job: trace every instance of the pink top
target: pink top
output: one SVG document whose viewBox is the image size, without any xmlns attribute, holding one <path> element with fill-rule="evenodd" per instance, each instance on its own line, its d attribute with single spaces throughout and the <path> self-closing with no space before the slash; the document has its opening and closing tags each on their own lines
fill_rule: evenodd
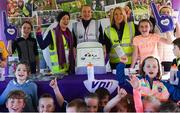
<svg viewBox="0 0 180 113">
<path fill-rule="evenodd" d="M 142 62 L 145 58 L 149 56 L 153 56 L 157 58 L 159 58 L 157 46 L 160 39 L 160 36 L 156 34 L 149 34 L 149 36 L 145 37 L 141 36 L 143 35 L 136 36 L 133 40 L 133 45 L 137 46 L 138 50 L 141 63 L 142 63 Z"/>
<path fill-rule="evenodd" d="M 133 89 L 133 97 L 135 106 L 136 112 L 144 112 L 143 108 L 143 104 L 141 98 L 141 94 L 139 90 L 140 89 Z"/>
</svg>

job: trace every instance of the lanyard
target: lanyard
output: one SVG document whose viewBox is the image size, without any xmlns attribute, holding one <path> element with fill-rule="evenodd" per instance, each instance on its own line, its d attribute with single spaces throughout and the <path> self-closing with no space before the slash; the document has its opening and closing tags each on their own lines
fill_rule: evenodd
<svg viewBox="0 0 180 113">
<path fill-rule="evenodd" d="M 84 42 L 87 42 L 88 40 L 88 36 L 89 28 L 89 24 L 85 30 L 84 37 Z"/>
</svg>

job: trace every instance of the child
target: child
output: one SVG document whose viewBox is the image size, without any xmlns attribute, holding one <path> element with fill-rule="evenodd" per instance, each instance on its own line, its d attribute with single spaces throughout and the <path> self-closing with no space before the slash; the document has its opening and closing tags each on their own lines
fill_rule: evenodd
<svg viewBox="0 0 180 113">
<path fill-rule="evenodd" d="M 179 107 L 176 103 L 172 101 L 167 101 L 169 102 L 163 102 L 160 107 L 159 110 L 159 112 L 180 112 L 180 108 Z"/>
<path fill-rule="evenodd" d="M 162 64 L 164 67 L 164 71 L 169 71 L 170 69 L 170 68 L 172 61 L 175 57 L 175 55 L 173 53 L 172 48 L 173 50 L 173 45 L 171 44 L 167 44 L 159 43 L 158 45 L 158 49 L 160 60 Z M 173 11 L 171 7 L 166 5 L 165 5 L 161 7 L 159 11 L 160 14 L 163 15 L 172 16 Z M 177 25 L 175 26 L 176 32 L 174 32 L 174 30 L 170 32 L 171 34 L 172 39 L 173 37 L 173 41 L 178 35 L 179 38 L 180 34 L 180 31 L 177 29 L 180 29 L 179 23 L 177 23 L 179 22 L 173 23 Z M 168 39 L 166 38 L 170 38 L 171 37 L 168 37 L 166 33 L 161 33 L 159 29 L 158 30 L 157 26 L 155 26 L 155 33 L 157 33 L 162 37 Z"/>
<path fill-rule="evenodd" d="M 27 103 L 24 110 L 26 112 L 32 112 L 30 111 L 34 112 L 37 105 L 37 99 L 38 101 L 37 92 L 37 85 L 33 82 L 28 80 L 28 76 L 30 72 L 29 67 L 26 63 L 22 62 L 20 62 L 17 66 L 15 73 L 15 79 L 14 79 L 10 81 L 9 82 L 6 88 L 3 92 L 0 97 L 0 105 L 4 104 L 6 99 L 7 99 L 7 95 L 13 90 L 22 90 L 26 95 L 26 101 Z"/>
<path fill-rule="evenodd" d="M 173 61 L 172 65 L 174 65 L 175 64 L 178 68 L 179 72 L 180 70 L 180 38 L 175 39 L 173 42 L 172 42 L 174 46 L 173 51 L 173 52 L 176 57 Z"/>
<path fill-rule="evenodd" d="M 156 34 L 152 34 L 150 33 L 152 30 L 152 23 L 147 19 L 143 19 L 139 22 L 139 26 L 138 27 L 141 34 L 142 35 L 136 36 L 133 40 L 134 50 L 132 60 L 133 58 L 131 66 L 132 69 L 135 65 L 139 56 L 141 64 L 142 62 L 145 58 L 149 56 L 153 56 L 159 58 L 157 46 L 159 42 L 166 43 L 166 44 L 170 44 L 172 40 L 172 38 L 170 32 L 168 32 L 166 33 L 169 38 L 165 39 L 166 38 L 160 38 L 160 36 Z"/>
<path fill-rule="evenodd" d="M 7 64 L 7 60 L 8 54 L 7 50 L 3 41 L 0 41 L 0 68 L 4 68 Z"/>
<path fill-rule="evenodd" d="M 174 16 L 173 14 L 173 10 L 171 6 L 166 5 L 162 6 L 159 10 L 159 12 L 161 15 Z M 180 25 L 178 21 L 177 20 L 173 20 L 175 29 L 174 28 L 175 36 L 176 37 L 180 37 Z M 172 18 L 173 18 L 173 17 L 172 16 Z M 176 16 L 176 18 L 177 18 L 177 17 Z"/>
<path fill-rule="evenodd" d="M 134 97 L 130 94 L 128 94 L 120 100 L 118 104 L 116 104 L 115 108 L 112 108 L 114 109 L 110 111 L 115 112 L 135 112 L 135 108 L 133 98 Z"/>
<path fill-rule="evenodd" d="M 176 57 L 173 61 L 171 70 L 170 71 L 170 83 L 174 85 L 178 85 L 176 86 L 180 87 L 180 81 L 179 83 L 180 77 L 180 38 L 175 39 L 173 42 L 172 41 L 174 47 L 173 50 L 173 52 Z"/>
<path fill-rule="evenodd" d="M 75 99 L 73 100 L 68 104 L 66 109 L 66 113 L 70 113 L 75 112 L 73 113 L 80 112 L 87 112 L 87 106 L 85 102 L 83 101 L 85 100 L 79 99 Z"/>
<path fill-rule="evenodd" d="M 124 89 L 120 89 L 120 87 L 118 87 L 117 90 L 117 95 L 113 98 L 106 104 L 104 108 L 104 112 L 110 112 L 112 108 L 116 106 L 120 101 L 120 100 L 126 96 L 127 94 L 127 93 Z M 123 111 L 120 112 L 127 112 L 127 110 Z"/>
<path fill-rule="evenodd" d="M 20 61 L 25 61 L 29 64 L 30 68 L 32 74 L 35 74 L 36 73 L 36 69 L 39 70 L 38 67 L 39 67 L 38 64 L 39 66 L 38 50 L 37 43 L 35 38 L 32 38 L 31 34 L 32 28 L 33 30 L 32 24 L 28 21 L 24 21 L 22 25 L 22 35 L 21 37 L 16 39 L 13 43 L 11 41 L 7 42 L 9 43 L 8 46 L 10 54 L 14 53 L 16 49 L 17 49 L 19 60 Z M 11 45 L 12 43 L 12 47 Z"/>
<path fill-rule="evenodd" d="M 99 101 L 98 97 L 96 93 L 90 93 L 89 95 L 85 96 L 85 98 L 84 99 L 87 105 L 87 111 L 90 112 L 97 112 L 98 110 L 98 105 Z"/>
<path fill-rule="evenodd" d="M 25 101 L 25 97 L 26 95 L 23 91 L 19 90 L 14 90 L 12 91 L 8 94 L 6 104 L 6 108 L 8 108 L 9 113 L 19 113 L 23 112 L 23 110 L 25 106 L 26 102 Z"/>
<path fill-rule="evenodd" d="M 150 95 L 143 97 L 143 98 L 142 100 L 141 94 L 141 90 L 139 89 L 140 85 L 137 77 L 133 75 L 133 76 L 129 78 L 131 79 L 127 81 L 131 84 L 131 85 L 133 88 L 133 97 L 135 105 L 136 112 L 157 112 L 159 109 L 161 103 L 155 96 L 151 95 Z"/>
<path fill-rule="evenodd" d="M 144 96 L 154 96 L 160 100 L 161 101 L 167 101 L 169 98 L 175 101 L 178 101 L 180 98 L 180 89 L 173 86 L 166 82 L 162 81 L 161 82 L 160 67 L 158 59 L 151 56 L 150 56 L 146 58 L 145 58 L 142 64 L 141 71 L 139 79 L 137 78 L 135 83 L 140 84 L 139 87 L 140 92 L 141 90 L 141 95 Z M 127 80 L 130 78 L 127 76 L 125 76 L 124 71 L 125 64 L 123 63 L 119 63 L 117 67 L 117 75 L 119 83 L 120 86 L 126 89 L 126 91 L 132 94 L 133 89 L 129 82 Z M 123 57 L 121 58 L 122 62 L 126 62 L 127 60 L 127 58 L 125 57 Z"/>
<path fill-rule="evenodd" d="M 103 112 L 104 107 L 108 102 L 110 98 L 110 94 L 108 90 L 106 88 L 102 87 L 101 87 L 97 89 L 96 89 L 95 93 L 98 95 L 99 103 L 98 108 L 98 112 Z"/>
<path fill-rule="evenodd" d="M 55 110 L 55 105 L 53 97 L 49 94 L 45 93 L 46 94 L 41 95 L 39 99 L 38 108 L 39 113 L 52 112 L 56 111 Z"/>
</svg>

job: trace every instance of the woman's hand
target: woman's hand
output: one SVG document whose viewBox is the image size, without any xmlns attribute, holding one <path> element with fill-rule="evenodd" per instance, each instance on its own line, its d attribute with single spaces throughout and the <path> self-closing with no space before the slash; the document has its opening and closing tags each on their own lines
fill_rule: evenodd
<svg viewBox="0 0 180 113">
<path fill-rule="evenodd" d="M 126 55 L 122 55 L 124 56 L 120 57 L 120 62 L 121 62 L 125 64 L 127 61 L 128 63 L 128 59 Z"/>
</svg>

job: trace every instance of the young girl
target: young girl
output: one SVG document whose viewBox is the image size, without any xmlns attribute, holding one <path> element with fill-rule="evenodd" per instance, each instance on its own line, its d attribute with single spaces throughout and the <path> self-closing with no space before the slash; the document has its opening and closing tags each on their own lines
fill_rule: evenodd
<svg viewBox="0 0 180 113">
<path fill-rule="evenodd" d="M 32 74 L 36 73 L 36 69 L 39 70 L 38 68 L 39 62 L 38 53 L 38 49 L 36 39 L 31 37 L 32 25 L 29 21 L 24 21 L 22 25 L 22 35 L 19 39 L 18 37 L 14 42 L 13 40 L 13 44 L 10 40 L 9 43 L 9 49 L 8 49 L 10 54 L 15 52 L 16 48 L 17 49 L 19 60 L 20 61 L 26 61 L 30 66 L 30 70 Z M 12 43 L 12 47 L 11 45 Z"/>
<path fill-rule="evenodd" d="M 159 43 L 158 46 L 158 50 L 160 59 L 165 71 L 169 71 L 170 68 L 168 68 L 172 62 L 172 61 L 175 57 L 175 55 L 174 55 L 172 50 L 173 48 L 173 44 L 169 44 Z M 161 7 L 159 11 L 160 14 L 163 15 L 172 16 L 173 11 L 171 7 L 166 5 L 165 5 Z M 174 41 L 175 38 L 180 36 L 180 30 L 179 32 L 180 27 L 179 22 L 174 22 L 176 31 L 175 33 L 174 30 L 169 33 L 171 33 L 171 37 L 173 38 Z M 161 33 L 157 26 L 155 26 L 155 33 L 157 33 L 162 37 L 166 39 L 171 38 L 169 37 L 168 37 L 166 33 Z"/>
<path fill-rule="evenodd" d="M 150 56 L 145 59 L 144 60 L 142 64 L 141 71 L 139 79 L 136 79 L 136 83 L 139 83 L 139 90 L 141 91 L 141 95 L 144 96 L 154 96 L 160 100 L 161 101 L 167 101 L 169 98 L 175 101 L 179 100 L 180 98 L 180 89 L 173 86 L 166 82 L 162 81 L 161 82 L 160 67 L 158 59 L 151 56 Z M 126 89 L 126 91 L 132 94 L 133 93 L 133 89 L 129 82 L 126 80 L 129 80 L 129 77 L 127 76 L 125 76 L 124 71 L 125 64 L 123 63 L 119 63 L 117 67 L 117 78 L 118 76 L 119 85 L 125 89 Z M 125 57 L 123 58 L 122 56 L 121 60 L 124 62 L 126 62 L 127 58 Z"/>
<path fill-rule="evenodd" d="M 133 54 L 131 67 L 133 68 L 135 65 L 138 59 L 138 57 L 140 57 L 140 61 L 142 64 L 142 62 L 145 58 L 149 56 L 153 56 L 159 58 L 157 46 L 159 41 L 160 42 L 170 44 L 171 44 L 172 38 L 170 34 L 170 32 L 168 32 L 166 33 L 169 38 L 168 39 L 162 38 L 160 38 L 160 36 L 156 34 L 152 34 L 150 33 L 152 30 L 152 23 L 147 19 L 143 19 L 139 22 L 139 26 L 138 28 L 141 34 L 142 35 L 136 36 L 133 40 L 134 50 Z"/>
<path fill-rule="evenodd" d="M 155 112 L 159 111 L 160 104 L 161 104 L 160 100 L 155 97 L 154 95 L 150 95 L 149 97 L 149 95 L 142 98 L 141 95 L 142 97 L 141 92 L 141 90 L 139 90 L 140 85 L 137 77 L 136 76 L 132 76 L 131 78 L 130 76 L 130 82 L 128 79 L 129 84 L 130 83 L 133 88 L 133 97 L 135 105 L 136 112 Z"/>
<path fill-rule="evenodd" d="M 35 83 L 28 80 L 28 76 L 30 72 L 29 67 L 26 63 L 22 62 L 20 62 L 17 66 L 17 68 L 15 72 L 15 79 L 14 79 L 10 81 L 9 82 L 6 88 L 3 92 L 0 97 L 0 105 L 4 104 L 6 100 L 9 93 L 10 92 L 14 90 L 22 90 L 26 95 L 26 105 L 24 109 L 24 112 L 30 112 L 35 111 L 35 109 L 37 106 L 38 97 L 37 94 L 37 85 Z"/>
</svg>

